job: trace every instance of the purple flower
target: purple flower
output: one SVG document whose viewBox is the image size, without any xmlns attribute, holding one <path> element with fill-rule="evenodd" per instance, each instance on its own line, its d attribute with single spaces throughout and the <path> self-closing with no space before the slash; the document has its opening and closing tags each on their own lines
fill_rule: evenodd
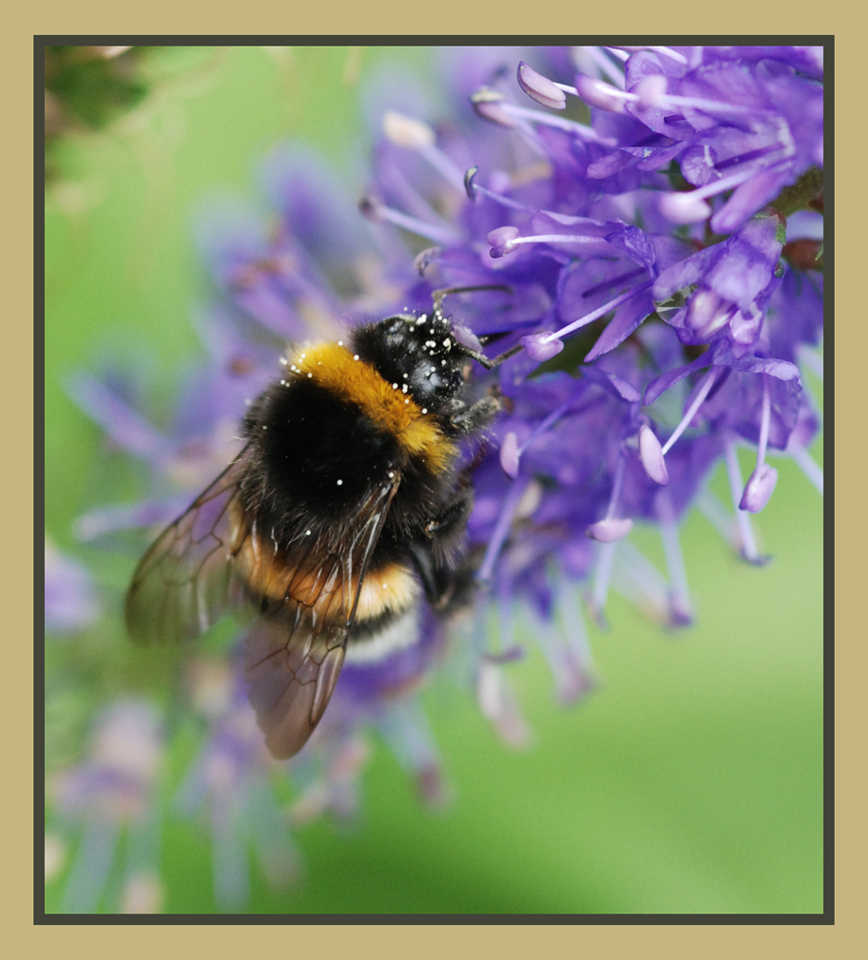
<svg viewBox="0 0 868 960">
<path fill-rule="evenodd" d="M 764 309 L 777 284 L 775 268 L 783 246 L 782 225 L 777 217 L 756 218 L 727 240 L 706 248 L 667 268 L 654 282 L 651 292 L 657 311 L 678 333 L 679 339 L 685 344 L 704 344 L 725 336 L 742 351 L 754 345 L 761 332 Z M 669 307 L 674 298 L 678 303 Z"/>
<path fill-rule="evenodd" d="M 704 48 L 635 49 L 624 61 L 623 83 L 619 86 L 580 73 L 571 91 L 599 109 L 621 117 L 621 141 L 603 158 L 596 159 L 595 174 L 604 178 L 631 168 L 652 172 L 677 159 L 683 180 L 697 188 L 686 193 L 664 191 L 659 199 L 662 213 L 675 224 L 708 221 L 715 232 L 727 233 L 736 229 L 812 169 L 823 165 L 823 122 L 822 51 L 815 48 Z"/>
<path fill-rule="evenodd" d="M 188 817 L 200 813 L 206 816 L 210 828 L 214 861 L 213 876 L 215 900 L 224 909 L 241 907 L 249 900 L 249 846 L 273 887 L 286 887 L 296 880 L 299 868 L 297 856 L 273 790 L 271 766 L 253 711 L 249 705 L 239 676 L 229 664 L 199 659 L 189 665 L 187 677 L 190 700 L 205 717 L 207 724 L 205 741 L 173 798 L 176 808 Z"/>
<path fill-rule="evenodd" d="M 159 811 L 155 795 L 162 762 L 162 733 L 154 707 L 142 701 L 122 700 L 105 709 L 94 721 L 87 757 L 79 764 L 57 771 L 49 785 L 54 796 L 55 830 L 79 833 L 79 844 L 64 887 L 64 912 L 93 913 L 106 897 L 114 901 L 109 906 L 133 912 L 158 912 L 162 896 L 159 883 L 158 856 Z M 119 901 L 108 893 L 108 879 L 122 850 L 126 854 Z"/>
<path fill-rule="evenodd" d="M 84 629 L 92 623 L 98 614 L 99 606 L 92 577 L 86 569 L 76 561 L 62 554 L 47 538 L 45 544 L 45 624 L 48 631 L 58 634 L 73 633 Z"/>
</svg>

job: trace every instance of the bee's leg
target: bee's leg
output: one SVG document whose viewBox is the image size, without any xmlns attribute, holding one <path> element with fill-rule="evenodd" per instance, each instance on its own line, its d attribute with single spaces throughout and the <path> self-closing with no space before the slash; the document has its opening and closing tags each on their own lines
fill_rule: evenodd
<svg viewBox="0 0 868 960">
<path fill-rule="evenodd" d="M 450 540 L 457 533 L 463 532 L 473 505 L 473 492 L 470 486 L 459 489 L 454 500 L 438 514 L 430 518 L 423 528 L 428 540 L 443 543 Z"/>
<path fill-rule="evenodd" d="M 441 558 L 450 554 L 452 545 L 459 541 L 465 529 L 473 503 L 473 488 L 467 487 L 460 491 L 454 501 L 437 515 L 429 519 L 423 528 L 426 539 L 414 541 L 409 544 L 410 553 L 429 602 L 435 609 L 449 603 L 455 580 L 452 563 L 444 563 Z"/>
<path fill-rule="evenodd" d="M 501 404 L 497 396 L 486 396 L 475 403 L 452 415 L 449 420 L 450 425 L 454 436 L 462 436 L 471 434 L 493 422 L 501 408 Z"/>
<path fill-rule="evenodd" d="M 451 571 L 447 568 L 437 565 L 431 545 L 420 542 L 412 542 L 409 546 L 410 553 L 416 570 L 420 578 L 428 603 L 436 609 L 446 605 L 451 595 L 452 584 Z"/>
</svg>

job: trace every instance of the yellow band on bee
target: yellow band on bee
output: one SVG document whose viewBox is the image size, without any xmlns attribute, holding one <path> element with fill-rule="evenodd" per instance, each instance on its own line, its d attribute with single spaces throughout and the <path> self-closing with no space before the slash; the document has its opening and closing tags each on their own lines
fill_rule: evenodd
<svg viewBox="0 0 868 960">
<path fill-rule="evenodd" d="M 295 357 L 290 370 L 298 375 L 308 376 L 324 388 L 361 408 L 372 421 L 394 436 L 409 454 L 421 456 L 428 467 L 434 472 L 444 469 L 457 454 L 456 446 L 442 433 L 435 421 L 410 397 L 405 385 L 387 383 L 373 366 L 361 360 L 340 343 L 320 343 L 305 348 Z"/>
</svg>

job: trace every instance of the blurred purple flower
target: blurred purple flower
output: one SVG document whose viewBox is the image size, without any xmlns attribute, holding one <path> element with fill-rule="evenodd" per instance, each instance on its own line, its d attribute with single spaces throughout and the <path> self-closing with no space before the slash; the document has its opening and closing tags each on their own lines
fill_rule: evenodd
<svg viewBox="0 0 868 960">
<path fill-rule="evenodd" d="M 273 791 L 272 768 L 252 710 L 248 703 L 240 680 L 229 664 L 198 659 L 191 662 L 187 675 L 190 700 L 207 721 L 207 732 L 203 744 L 174 797 L 176 808 L 187 817 L 204 811 L 209 821 L 213 855 L 212 871 L 215 899 L 220 908 L 231 909 L 244 906 L 249 899 L 250 887 L 248 846 L 252 847 L 271 886 L 283 889 L 297 878 L 299 866 L 286 824 Z"/>
<path fill-rule="evenodd" d="M 64 884 L 63 910 L 70 913 L 95 913 L 99 907 L 136 912 L 159 912 L 161 901 L 158 864 L 160 819 L 156 791 L 161 768 L 163 747 L 162 733 L 155 709 L 143 701 L 122 700 L 105 709 L 94 721 L 87 757 L 77 765 L 56 772 L 49 784 L 54 801 L 53 814 L 62 829 L 79 834 L 78 848 Z M 121 851 L 125 854 L 120 887 L 108 883 Z"/>
<path fill-rule="evenodd" d="M 45 544 L 45 626 L 49 632 L 57 634 L 73 633 L 83 630 L 91 624 L 99 613 L 99 605 L 92 576 L 81 564 L 60 552 L 47 538 Z"/>
</svg>

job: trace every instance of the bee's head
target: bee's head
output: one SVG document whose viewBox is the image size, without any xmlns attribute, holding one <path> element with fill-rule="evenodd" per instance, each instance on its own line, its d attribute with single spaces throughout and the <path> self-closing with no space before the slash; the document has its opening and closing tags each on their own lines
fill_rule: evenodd
<svg viewBox="0 0 868 960">
<path fill-rule="evenodd" d="M 458 395 L 464 384 L 462 369 L 468 358 L 468 352 L 455 337 L 450 323 L 437 309 L 423 315 L 399 314 L 361 328 L 354 333 L 354 344 L 362 358 L 373 365 L 385 380 L 407 387 L 408 392 L 419 405 L 435 412 Z"/>
</svg>

